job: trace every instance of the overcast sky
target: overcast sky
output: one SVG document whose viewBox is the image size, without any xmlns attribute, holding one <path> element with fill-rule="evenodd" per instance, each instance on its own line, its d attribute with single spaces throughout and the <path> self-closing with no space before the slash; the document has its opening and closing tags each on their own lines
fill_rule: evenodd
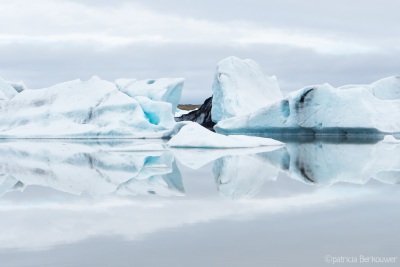
<svg viewBox="0 0 400 267">
<path fill-rule="evenodd" d="M 0 76 L 6 80 L 24 81 L 29 88 L 39 88 L 76 78 L 87 79 L 94 75 L 110 80 L 123 77 L 140 79 L 168 77 L 182 77 L 186 79 L 182 103 L 200 103 L 211 94 L 211 86 L 216 65 L 219 60 L 231 55 L 255 60 L 268 75 L 276 75 L 284 93 L 299 89 L 303 86 L 327 82 L 335 86 L 354 83 L 369 83 L 384 77 L 400 74 L 400 1 L 396 0 L 339 0 L 331 1 L 310 0 L 306 1 L 290 0 L 269 1 L 255 0 L 204 0 L 200 1 L 180 0 L 141 0 L 137 1 L 119 0 L 69 0 L 0 0 L 1 21 L 0 26 Z"/>
</svg>

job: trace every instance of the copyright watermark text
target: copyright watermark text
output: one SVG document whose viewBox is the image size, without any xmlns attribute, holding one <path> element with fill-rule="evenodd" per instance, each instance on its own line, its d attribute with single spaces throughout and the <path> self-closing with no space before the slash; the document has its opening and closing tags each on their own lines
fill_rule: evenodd
<svg viewBox="0 0 400 267">
<path fill-rule="evenodd" d="M 364 263 L 383 264 L 393 264 L 397 262 L 399 262 L 397 257 L 374 256 L 361 255 L 355 256 L 337 256 L 327 255 L 324 257 L 324 261 L 329 264 L 353 263 L 358 264 L 358 263 L 362 264 Z"/>
</svg>

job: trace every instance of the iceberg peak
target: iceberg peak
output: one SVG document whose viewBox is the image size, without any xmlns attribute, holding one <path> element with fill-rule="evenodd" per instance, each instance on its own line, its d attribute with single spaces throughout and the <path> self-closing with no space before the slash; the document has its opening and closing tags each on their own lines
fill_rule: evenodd
<svg viewBox="0 0 400 267">
<path fill-rule="evenodd" d="M 212 87 L 213 92 L 212 111 L 212 120 L 216 122 L 241 115 L 247 114 L 283 98 L 277 80 L 275 76 L 269 76 L 265 75 L 260 66 L 255 61 L 248 59 L 243 60 L 237 57 L 232 56 L 222 60 L 218 63 Z"/>
</svg>

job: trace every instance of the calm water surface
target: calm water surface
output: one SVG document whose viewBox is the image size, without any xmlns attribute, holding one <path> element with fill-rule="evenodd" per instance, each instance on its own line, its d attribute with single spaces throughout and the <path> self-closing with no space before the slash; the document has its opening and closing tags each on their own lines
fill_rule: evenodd
<svg viewBox="0 0 400 267">
<path fill-rule="evenodd" d="M 290 143 L 276 150 L 270 148 L 214 150 L 198 149 L 158 149 L 163 141 L 101 142 L 71 142 L 61 140 L 44 142 L 22 141 L 5 141 L 0 143 L 0 266 L 179 266 L 400 266 L 400 145 L 395 143 L 371 142 L 355 142 L 341 143 L 321 141 Z M 393 263 L 367 263 L 359 261 L 367 257 L 392 258 Z M 147 143 L 159 143 L 149 147 Z"/>
</svg>

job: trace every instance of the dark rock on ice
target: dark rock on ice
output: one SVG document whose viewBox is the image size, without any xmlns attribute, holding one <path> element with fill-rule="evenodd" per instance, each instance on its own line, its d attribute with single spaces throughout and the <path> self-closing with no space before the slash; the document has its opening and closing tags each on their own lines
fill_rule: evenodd
<svg viewBox="0 0 400 267">
<path fill-rule="evenodd" d="M 177 122 L 182 121 L 191 121 L 196 122 L 203 126 L 207 128 L 212 129 L 215 124 L 211 119 L 212 100 L 212 96 L 211 98 L 206 99 L 200 108 L 196 110 L 194 110 L 187 114 L 185 114 L 179 117 L 174 118 Z"/>
</svg>

